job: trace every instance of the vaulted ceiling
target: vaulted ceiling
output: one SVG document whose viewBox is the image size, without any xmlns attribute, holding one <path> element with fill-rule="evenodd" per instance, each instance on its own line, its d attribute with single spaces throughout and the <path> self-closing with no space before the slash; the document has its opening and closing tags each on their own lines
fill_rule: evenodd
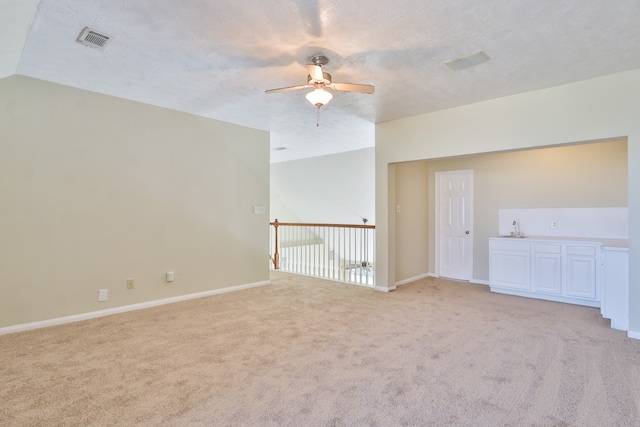
<svg viewBox="0 0 640 427">
<path fill-rule="evenodd" d="M 375 123 L 406 117 L 504 96 L 573 82 L 640 67 L 640 0 L 348 0 L 0 0 L 0 78 L 17 74 L 226 121 L 271 132 L 272 163 L 374 146 Z M 374 84 L 375 94 L 335 92 L 333 101 L 319 111 L 320 126 L 316 126 L 318 110 L 305 99 L 306 90 L 265 94 L 266 89 L 303 84 L 307 82 L 306 64 L 314 54 L 323 54 L 331 60 L 324 68 L 338 82 Z M 487 62 L 455 72 L 444 62 L 481 49 L 492 59 Z M 75 41 L 85 26 L 111 37 L 105 50 L 88 48 Z"/>
</svg>

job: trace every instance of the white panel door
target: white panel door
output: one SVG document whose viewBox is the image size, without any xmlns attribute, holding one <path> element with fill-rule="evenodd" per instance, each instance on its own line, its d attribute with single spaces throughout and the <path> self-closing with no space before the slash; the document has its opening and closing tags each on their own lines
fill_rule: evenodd
<svg viewBox="0 0 640 427">
<path fill-rule="evenodd" d="M 436 172 L 438 184 L 438 232 L 439 276 L 460 280 L 471 280 L 472 276 L 473 243 L 472 224 L 472 171 L 457 171 L 453 172 Z"/>
</svg>

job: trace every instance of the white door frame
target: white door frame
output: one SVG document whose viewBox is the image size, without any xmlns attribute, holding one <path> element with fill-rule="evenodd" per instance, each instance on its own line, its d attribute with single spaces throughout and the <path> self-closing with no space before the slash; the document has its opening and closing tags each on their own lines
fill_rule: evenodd
<svg viewBox="0 0 640 427">
<path fill-rule="evenodd" d="M 470 256 L 468 270 L 469 268 L 469 278 L 464 280 L 472 281 L 473 277 L 473 231 L 473 222 L 474 218 L 473 214 L 474 178 L 473 170 L 468 169 L 466 170 L 458 170 L 435 172 L 435 222 L 434 226 L 435 230 L 435 276 L 440 278 L 440 237 L 441 233 L 440 214 L 440 176 L 448 174 L 454 174 L 465 173 L 469 175 L 469 203 L 470 201 L 469 211 L 470 221 L 469 225 L 470 237 Z"/>
</svg>

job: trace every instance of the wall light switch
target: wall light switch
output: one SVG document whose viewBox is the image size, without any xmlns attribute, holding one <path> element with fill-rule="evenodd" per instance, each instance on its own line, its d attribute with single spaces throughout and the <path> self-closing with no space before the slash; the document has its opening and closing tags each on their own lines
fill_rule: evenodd
<svg viewBox="0 0 640 427">
<path fill-rule="evenodd" d="M 100 302 L 107 301 L 108 293 L 108 289 L 100 289 L 98 292 L 98 301 Z"/>
<path fill-rule="evenodd" d="M 396 212 L 398 215 L 401 211 L 401 207 L 400 205 L 396 205 Z"/>
<path fill-rule="evenodd" d="M 265 212 L 265 206 L 259 205 L 257 205 L 253 207 L 254 211 L 254 214 L 264 214 Z"/>
<path fill-rule="evenodd" d="M 174 272 L 172 271 L 166 273 L 166 282 L 173 282 L 174 280 Z"/>
</svg>

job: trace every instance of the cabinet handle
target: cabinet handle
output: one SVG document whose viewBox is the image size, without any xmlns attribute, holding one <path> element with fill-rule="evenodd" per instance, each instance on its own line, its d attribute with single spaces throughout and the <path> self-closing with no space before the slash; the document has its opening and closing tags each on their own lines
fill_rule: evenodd
<svg viewBox="0 0 640 427">
<path fill-rule="evenodd" d="M 468 234 L 467 235 L 471 232 L 468 230 L 464 232 L 466 233 L 464 234 Z"/>
</svg>

